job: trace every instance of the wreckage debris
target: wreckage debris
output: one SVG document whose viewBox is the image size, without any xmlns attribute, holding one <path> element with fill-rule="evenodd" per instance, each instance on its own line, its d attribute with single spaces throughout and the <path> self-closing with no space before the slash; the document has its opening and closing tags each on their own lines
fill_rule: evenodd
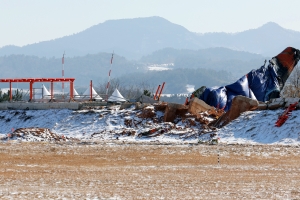
<svg viewBox="0 0 300 200">
<path fill-rule="evenodd" d="M 188 109 L 188 107 L 184 105 L 180 104 L 172 103 L 168 103 L 168 104 L 165 110 L 164 117 L 164 122 L 173 122 L 176 118 L 177 116 L 181 116 L 181 117 L 185 115 L 187 113 Z"/>
<path fill-rule="evenodd" d="M 153 118 L 155 115 L 154 110 L 151 108 L 146 108 L 148 107 L 144 108 L 143 108 L 141 113 L 138 114 L 138 117 L 143 118 Z"/>
<path fill-rule="evenodd" d="M 279 127 L 283 125 L 288 118 L 292 111 L 295 110 L 298 103 L 299 102 L 295 102 L 295 103 L 289 105 L 289 107 L 285 110 L 283 114 L 279 116 L 277 122 L 276 121 L 275 126 Z"/>
<path fill-rule="evenodd" d="M 26 141 L 60 141 L 75 140 L 74 138 L 70 138 L 63 135 L 58 135 L 50 131 L 50 129 L 46 128 L 40 128 L 32 127 L 30 128 L 19 128 L 15 130 L 11 133 L 8 133 L 6 138 L 2 138 L 2 140 L 21 139 L 25 140 Z"/>
<path fill-rule="evenodd" d="M 261 102 L 242 96 L 236 96 L 233 100 L 232 105 L 230 110 L 226 112 L 221 109 L 217 109 L 208 105 L 203 101 L 195 97 L 188 106 L 172 103 L 156 103 L 151 105 L 145 104 L 141 104 L 139 110 L 130 109 L 125 110 L 118 114 L 119 119 L 110 116 L 112 113 L 115 117 L 115 112 L 112 108 L 112 112 L 104 110 L 84 111 L 73 112 L 73 114 L 95 115 L 99 119 L 104 120 L 109 119 L 112 125 L 117 125 L 122 122 L 120 129 L 116 130 L 104 128 L 104 129 L 89 135 L 83 134 L 83 139 L 102 139 L 107 138 L 114 139 L 123 137 L 150 138 L 169 136 L 182 139 L 197 138 L 202 135 L 213 135 L 217 132 L 219 128 L 229 123 L 243 112 L 258 109 L 260 104 L 265 103 L 268 110 L 269 105 L 280 102 L 280 106 L 286 106 L 286 103 L 296 99 L 286 98 L 274 99 L 269 102 Z M 14 130 L 12 133 L 8 134 L 6 138 L 2 138 L 2 140 L 15 139 L 20 139 L 30 141 L 76 141 L 81 140 L 67 137 L 68 136 L 54 134 L 50 129 L 44 128 L 33 128 L 22 128 Z"/>
<path fill-rule="evenodd" d="M 225 113 L 219 118 L 210 124 L 213 126 L 218 128 L 226 125 L 233 120 L 239 117 L 242 112 L 256 110 L 258 107 L 258 101 L 253 99 L 247 98 L 248 97 L 238 95 L 233 99 L 231 107 L 229 111 Z"/>
<path fill-rule="evenodd" d="M 266 61 L 259 69 L 253 70 L 248 73 L 232 84 L 217 88 L 207 88 L 203 86 L 194 92 L 193 93 L 194 96 L 202 100 L 209 105 L 220 109 L 224 109 L 225 111 L 229 111 L 234 98 L 239 95 L 247 97 L 251 99 L 255 99 L 262 102 L 270 101 L 272 99 L 280 97 L 280 92 L 282 91 L 286 81 L 297 64 L 300 59 L 300 51 L 292 47 L 288 47 L 270 60 L 268 65 L 266 65 Z M 274 109 L 279 108 L 271 104 L 269 109 Z"/>
<path fill-rule="evenodd" d="M 143 138 L 151 138 L 168 136 L 182 139 L 197 138 L 202 135 L 213 135 L 221 127 L 229 123 L 243 112 L 251 110 L 259 109 L 259 104 L 266 104 L 265 108 L 268 109 L 269 105 L 280 102 L 280 106 L 286 106 L 286 103 L 296 99 L 288 98 L 274 99 L 268 102 L 261 102 L 242 96 L 236 96 L 233 101 L 231 109 L 225 113 L 225 111 L 221 109 L 217 109 L 208 105 L 203 101 L 195 97 L 188 106 L 172 103 L 158 103 L 147 105 L 140 104 L 140 110 L 129 109 L 117 114 L 119 119 L 109 116 L 113 113 L 114 117 L 116 112 L 112 108 L 112 112 L 106 110 L 80 111 L 74 112 L 71 114 L 95 115 L 98 120 L 105 120 L 109 119 L 110 124 L 117 125 L 122 121 L 121 128 L 117 130 L 106 128 L 93 133 L 92 135 L 83 134 L 81 139 L 102 139 L 108 138 L 113 139 L 124 137 Z M 78 141 L 79 139 L 70 138 L 66 136 L 53 133 L 50 129 L 44 128 L 21 128 L 15 130 L 0 140 L 6 140 L 21 139 L 25 141 Z"/>
<path fill-rule="evenodd" d="M 188 108 L 188 112 L 190 112 L 192 114 L 196 115 L 201 112 L 206 112 L 206 111 L 215 109 L 214 107 L 210 106 L 202 100 L 200 100 L 200 99 L 196 97 L 192 99 L 189 104 Z"/>
<path fill-rule="evenodd" d="M 266 105 L 269 107 L 266 107 L 270 110 L 274 110 L 282 107 L 285 105 L 285 101 L 284 98 L 275 98 L 277 99 L 272 99 L 269 104 Z"/>
</svg>

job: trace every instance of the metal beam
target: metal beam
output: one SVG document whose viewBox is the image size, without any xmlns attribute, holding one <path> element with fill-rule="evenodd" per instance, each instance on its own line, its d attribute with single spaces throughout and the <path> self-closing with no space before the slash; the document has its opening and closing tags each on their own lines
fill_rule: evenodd
<svg viewBox="0 0 300 200">
<path fill-rule="evenodd" d="M 33 98 L 33 83 L 35 82 L 30 82 L 30 100 L 29 100 L 30 102 Z"/>
<path fill-rule="evenodd" d="M 76 79 L 74 78 L 15 78 L 13 79 L 9 78 L 7 79 L 0 79 L 0 82 L 66 82 L 73 81 Z"/>
<path fill-rule="evenodd" d="M 73 100 L 74 96 L 73 98 L 74 95 L 73 93 L 74 89 L 74 86 L 73 81 L 70 81 L 70 100 Z"/>
<path fill-rule="evenodd" d="M 51 82 L 51 101 L 53 101 L 53 94 L 54 88 L 53 90 L 54 85 L 52 80 Z"/>
<path fill-rule="evenodd" d="M 10 86 L 10 101 L 12 101 L 12 82 L 9 82 Z"/>
</svg>

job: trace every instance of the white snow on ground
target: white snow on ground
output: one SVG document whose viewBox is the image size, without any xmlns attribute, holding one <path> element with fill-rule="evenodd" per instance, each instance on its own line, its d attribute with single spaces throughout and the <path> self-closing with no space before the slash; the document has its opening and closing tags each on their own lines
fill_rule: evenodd
<svg viewBox="0 0 300 200">
<path fill-rule="evenodd" d="M 283 109 L 276 110 L 252 111 L 246 112 L 226 126 L 218 130 L 214 131 L 203 127 L 204 126 L 192 118 L 184 120 L 180 119 L 175 120 L 175 123 L 167 123 L 162 121 L 163 112 L 159 111 L 155 111 L 155 117 L 149 118 L 141 118 L 142 110 L 134 110 L 134 106 L 128 109 L 120 110 L 118 105 L 110 108 L 83 110 L 74 111 L 65 109 L 59 110 L 4 110 L 0 111 L 0 138 L 4 138 L 15 130 L 21 128 L 29 128 L 33 127 L 50 129 L 51 132 L 58 135 L 62 135 L 68 138 L 76 138 L 80 140 L 89 140 L 93 141 L 102 140 L 116 140 L 138 142 L 152 142 L 156 141 L 166 143 L 177 143 L 206 141 L 211 139 L 210 134 L 215 132 L 219 138 L 221 143 L 226 143 L 277 144 L 300 145 L 300 110 L 293 111 L 287 121 L 280 127 L 274 127 L 279 115 L 283 113 Z M 154 109 L 151 105 L 148 109 Z"/>
<path fill-rule="evenodd" d="M 274 111 L 270 110 L 256 111 L 250 111 L 243 113 L 240 117 L 233 121 L 229 124 L 218 131 L 218 135 L 221 139 L 222 142 L 233 143 L 245 143 L 278 144 L 283 144 L 300 145 L 300 110 L 293 111 L 285 123 L 280 127 L 276 127 L 275 124 L 278 118 L 284 111 L 283 109 L 279 109 Z"/>
</svg>

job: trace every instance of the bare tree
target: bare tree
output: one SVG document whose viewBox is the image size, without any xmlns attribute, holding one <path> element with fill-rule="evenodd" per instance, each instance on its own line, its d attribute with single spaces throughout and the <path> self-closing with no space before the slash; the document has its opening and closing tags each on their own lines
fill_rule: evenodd
<svg viewBox="0 0 300 200">
<path fill-rule="evenodd" d="M 116 88 L 117 88 L 124 97 L 128 99 L 132 99 L 140 97 L 144 92 L 146 90 L 151 93 L 151 91 L 153 95 L 154 86 L 153 88 L 150 84 L 144 82 L 135 84 L 133 85 L 126 85 L 125 83 L 121 83 L 121 82 L 119 79 L 115 78 L 116 79 L 111 79 L 108 90 L 108 96 L 110 96 Z M 96 89 L 98 93 L 102 96 L 106 94 L 107 83 L 99 83 L 99 87 L 97 88 Z"/>
<path fill-rule="evenodd" d="M 120 80 L 118 79 L 111 79 L 109 83 L 109 86 L 107 82 L 101 83 L 99 83 L 99 87 L 96 87 L 97 94 L 98 93 L 100 96 L 104 96 L 106 94 L 106 90 L 109 97 L 117 87 L 119 90 L 120 84 Z M 108 92 L 107 89 L 107 85 L 108 87 Z"/>
</svg>

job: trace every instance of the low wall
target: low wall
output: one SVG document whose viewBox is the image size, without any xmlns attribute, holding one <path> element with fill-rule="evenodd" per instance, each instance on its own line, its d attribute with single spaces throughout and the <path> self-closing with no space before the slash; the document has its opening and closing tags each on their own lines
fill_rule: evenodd
<svg viewBox="0 0 300 200">
<path fill-rule="evenodd" d="M 102 106 L 106 106 L 107 104 L 107 102 L 102 102 L 93 101 L 89 102 L 82 102 L 81 104 L 85 107 L 89 107 Z"/>
<path fill-rule="evenodd" d="M 57 109 L 66 109 L 77 110 L 81 108 L 82 106 L 82 104 L 77 102 L 49 102 L 45 103 L 29 102 L 3 102 L 5 103 L 0 103 L 0 110 L 6 110 L 10 109 L 15 110 L 38 110 Z"/>
</svg>

